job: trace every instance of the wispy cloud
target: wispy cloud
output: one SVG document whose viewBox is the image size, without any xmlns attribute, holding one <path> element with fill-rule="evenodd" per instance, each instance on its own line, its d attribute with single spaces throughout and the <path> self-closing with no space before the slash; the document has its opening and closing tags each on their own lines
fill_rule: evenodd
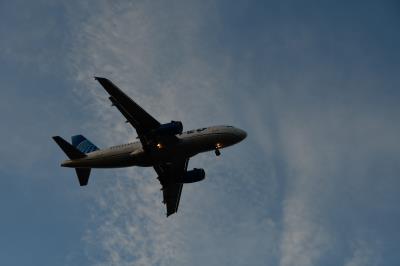
<svg viewBox="0 0 400 266">
<path fill-rule="evenodd" d="M 229 68 L 229 61 L 216 66 L 208 65 L 194 50 L 197 32 L 202 23 L 197 17 L 206 14 L 207 7 L 184 2 L 169 3 L 167 7 L 161 3 L 151 4 L 147 2 L 118 4 L 103 2 L 94 15 L 78 26 L 77 41 L 71 56 L 71 68 L 77 79 L 77 93 L 93 115 L 94 121 L 87 125 L 87 130 L 97 131 L 96 137 L 107 143 L 123 142 L 136 136 L 122 123 L 123 118 L 117 111 L 111 109 L 104 93 L 94 81 L 90 79 L 93 75 L 103 75 L 110 78 L 157 118 L 165 122 L 174 119 L 182 120 L 187 128 L 236 120 L 228 112 L 226 95 L 220 89 L 227 77 L 225 69 Z M 237 178 L 244 170 L 230 158 L 225 159 L 228 164 L 203 156 L 192 161 L 191 165 L 206 167 L 210 181 L 202 184 L 184 187 L 179 214 L 166 219 L 161 199 L 160 187 L 153 171 L 135 168 L 120 172 L 119 176 L 102 184 L 95 196 L 96 206 L 93 210 L 93 228 L 88 231 L 87 238 L 94 263 L 109 265 L 137 265 L 204 264 L 199 260 L 193 262 L 194 256 L 207 257 L 215 262 L 223 262 L 226 256 L 238 257 L 224 238 L 238 228 L 236 235 L 242 238 L 232 238 L 232 244 L 245 250 L 243 258 L 250 255 L 245 247 L 248 243 L 250 249 L 266 241 L 264 237 L 268 231 L 273 236 L 274 222 L 266 217 L 261 221 L 234 218 L 241 212 L 229 213 L 223 209 L 228 194 L 224 191 L 227 187 L 231 189 L 229 197 L 235 197 L 231 193 L 241 189 L 233 182 L 221 181 L 230 185 L 223 188 L 219 179 Z M 236 219 L 240 224 L 226 226 L 229 220 L 222 219 L 223 224 L 218 226 L 218 211 L 228 215 L 226 219 Z M 249 227 L 253 228 L 253 233 L 249 232 Z M 215 248 L 225 247 L 219 251 Z M 260 239 L 257 230 L 262 234 Z M 227 204 L 233 209 L 232 203 Z"/>
<path fill-rule="evenodd" d="M 104 75 L 111 79 L 163 123 L 173 119 L 182 120 L 187 128 L 226 122 L 245 125 L 250 134 L 246 145 L 228 150 L 221 161 L 204 154 L 191 160 L 191 165 L 204 166 L 209 177 L 205 182 L 184 187 L 179 214 L 165 219 L 158 183 L 152 170 L 135 168 L 111 173 L 107 180 L 103 173 L 95 172 L 92 178 L 99 185 L 95 188 L 92 226 L 87 233 L 88 253 L 95 264 L 135 265 L 204 265 L 242 265 L 249 262 L 253 265 L 318 265 L 328 261 L 344 261 L 337 257 L 354 251 L 350 243 L 359 238 L 355 229 L 371 226 L 363 221 L 362 216 L 378 210 L 362 206 L 387 201 L 379 197 L 378 188 L 394 195 L 394 191 L 384 183 L 393 183 L 390 173 L 377 181 L 370 175 L 368 165 L 382 167 L 381 157 L 397 154 L 396 133 L 400 130 L 386 117 L 394 115 L 385 111 L 371 110 L 370 99 L 359 100 L 360 90 L 352 90 L 354 83 L 372 91 L 367 82 L 350 80 L 345 94 L 333 86 L 325 86 L 325 80 L 316 82 L 313 76 L 324 76 L 313 65 L 310 72 L 286 82 L 274 82 L 254 81 L 255 74 L 237 71 L 237 65 L 250 64 L 231 57 L 229 53 L 219 54 L 203 43 L 207 41 L 206 29 L 219 28 L 219 9 L 212 3 L 200 4 L 186 1 L 165 3 L 144 1 L 114 4 L 104 1 L 96 4 L 95 13 L 83 3 L 78 14 L 70 7 L 71 23 L 74 30 L 75 42 L 69 58 L 71 73 L 75 77 L 79 99 L 94 118 L 85 126 L 101 143 L 108 144 L 131 140 L 136 136 L 116 110 L 112 110 L 104 92 L 91 78 L 95 75 Z M 348 265 L 358 265 L 361 256 L 372 263 L 369 246 L 363 244 L 356 247 Z M 297 39 L 290 43 L 290 32 L 283 26 L 283 34 L 287 34 L 288 47 L 312 44 L 312 31 L 308 32 L 307 44 Z M 233 80 L 238 80 L 250 87 L 259 87 L 258 91 L 230 88 Z M 208 49 L 215 57 L 199 52 L 201 48 Z M 389 168 L 394 174 L 398 169 L 391 164 Z M 253 64 L 254 69 L 264 67 Z M 385 138 L 376 138 L 380 133 Z M 354 207 L 361 213 L 355 214 Z M 334 254 L 333 249 L 342 251 Z"/>
<path fill-rule="evenodd" d="M 382 260 L 379 254 L 380 254 L 381 251 L 379 246 L 375 243 L 369 243 L 364 240 L 359 239 L 353 243 L 353 253 L 351 257 L 347 261 L 346 260 L 344 265 L 347 266 L 369 266 L 382 265 Z"/>
</svg>

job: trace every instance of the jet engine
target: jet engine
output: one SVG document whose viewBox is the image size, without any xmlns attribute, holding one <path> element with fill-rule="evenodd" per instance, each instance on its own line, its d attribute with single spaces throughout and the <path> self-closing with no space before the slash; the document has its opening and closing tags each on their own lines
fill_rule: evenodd
<svg viewBox="0 0 400 266">
<path fill-rule="evenodd" d="M 181 134 L 183 130 L 183 127 L 182 122 L 178 121 L 171 121 L 170 123 L 162 124 L 159 128 L 155 130 L 155 134 L 158 135 L 167 136 L 172 135 Z"/>
<path fill-rule="evenodd" d="M 177 183 L 191 183 L 198 182 L 204 179 L 205 177 L 205 173 L 204 169 L 200 169 L 194 168 L 193 170 L 187 171 L 185 173 L 181 179 L 177 181 L 179 182 Z"/>
</svg>

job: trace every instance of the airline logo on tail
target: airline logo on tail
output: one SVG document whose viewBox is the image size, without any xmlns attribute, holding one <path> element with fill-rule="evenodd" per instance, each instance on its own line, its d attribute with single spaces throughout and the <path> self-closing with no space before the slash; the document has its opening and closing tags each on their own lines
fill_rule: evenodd
<svg viewBox="0 0 400 266">
<path fill-rule="evenodd" d="M 76 135 L 71 137 L 72 143 L 73 146 L 80 151 L 84 153 L 89 153 L 100 149 L 82 135 Z"/>
</svg>

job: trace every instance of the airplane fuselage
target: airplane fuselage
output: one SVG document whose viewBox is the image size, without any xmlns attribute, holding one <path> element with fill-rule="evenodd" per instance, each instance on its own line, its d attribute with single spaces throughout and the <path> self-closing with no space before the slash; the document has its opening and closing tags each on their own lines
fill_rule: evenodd
<svg viewBox="0 0 400 266">
<path fill-rule="evenodd" d="M 80 159 L 68 160 L 64 161 L 60 166 L 76 168 L 115 168 L 135 166 L 141 166 L 145 167 L 152 166 L 157 163 L 174 161 L 174 159 L 185 158 L 189 158 L 199 153 L 221 149 L 239 142 L 246 137 L 246 132 L 240 129 L 230 126 L 212 126 L 214 127 L 203 128 L 192 130 L 176 135 L 179 141 L 175 143 L 157 143 L 155 149 L 150 152 L 144 150 L 140 141 L 120 145 L 88 153 L 86 157 Z"/>
</svg>

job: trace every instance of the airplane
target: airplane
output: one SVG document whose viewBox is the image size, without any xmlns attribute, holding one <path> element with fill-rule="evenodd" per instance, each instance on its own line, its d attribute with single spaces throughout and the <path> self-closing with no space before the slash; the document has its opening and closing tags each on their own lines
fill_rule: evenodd
<svg viewBox="0 0 400 266">
<path fill-rule="evenodd" d="M 205 170 L 196 168 L 187 171 L 189 159 L 197 154 L 214 150 L 216 155 L 220 157 L 220 149 L 236 144 L 246 138 L 247 133 L 243 130 L 230 126 L 219 126 L 205 127 L 184 132 L 182 122 L 178 121 L 172 121 L 163 125 L 150 115 L 108 79 L 101 77 L 94 77 L 107 92 L 112 105 L 117 108 L 131 125 L 135 128 L 139 141 L 115 146 L 104 149 L 100 149 L 82 135 L 71 136 L 71 144 L 59 136 L 52 137 L 69 159 L 62 162 L 61 166 L 75 169 L 80 186 L 87 186 L 90 174 L 92 168 L 114 168 L 135 166 L 148 167 L 153 167 L 158 176 L 163 194 L 163 202 L 166 206 L 167 212 L 167 217 L 177 212 L 179 205 L 183 184 L 198 182 L 205 178 Z"/>
</svg>

